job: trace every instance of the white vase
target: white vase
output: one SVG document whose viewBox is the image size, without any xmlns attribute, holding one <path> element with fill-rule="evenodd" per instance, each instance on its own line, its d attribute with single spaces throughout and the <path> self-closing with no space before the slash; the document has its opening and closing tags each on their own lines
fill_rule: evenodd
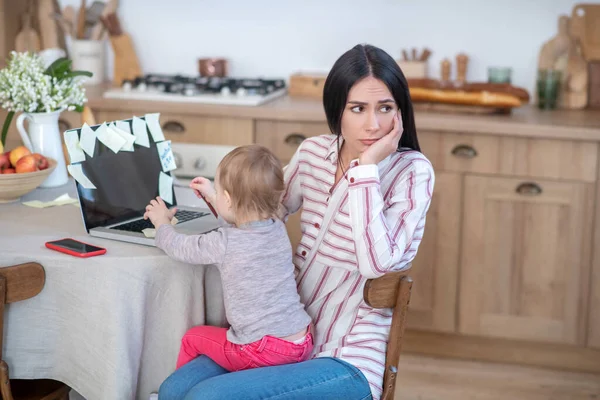
<svg viewBox="0 0 600 400">
<path fill-rule="evenodd" d="M 46 113 L 23 113 L 17 118 L 16 123 L 18 130 L 24 144 L 31 152 L 38 153 L 51 158 L 57 162 L 56 168 L 39 187 L 55 187 L 64 185 L 68 182 L 68 178 L 58 121 L 62 110 Z M 29 120 L 27 131 L 24 126 L 25 119 Z"/>
</svg>

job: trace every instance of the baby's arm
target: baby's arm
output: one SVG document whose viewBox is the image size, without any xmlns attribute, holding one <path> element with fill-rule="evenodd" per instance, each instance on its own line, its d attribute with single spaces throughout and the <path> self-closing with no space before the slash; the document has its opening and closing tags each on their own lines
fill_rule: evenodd
<svg viewBox="0 0 600 400">
<path fill-rule="evenodd" d="M 218 229 L 201 235 L 191 235 L 178 233 L 171 225 L 166 224 L 161 226 L 156 230 L 155 242 L 156 246 L 164 251 L 170 257 L 178 261 L 194 264 L 221 264 L 223 259 L 226 247 L 227 241 L 226 235 L 222 229 Z"/>
</svg>

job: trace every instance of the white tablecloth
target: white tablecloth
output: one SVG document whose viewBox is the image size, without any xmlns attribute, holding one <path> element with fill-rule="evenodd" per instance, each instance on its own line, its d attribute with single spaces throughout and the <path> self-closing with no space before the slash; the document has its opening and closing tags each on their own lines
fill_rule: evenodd
<svg viewBox="0 0 600 400">
<path fill-rule="evenodd" d="M 205 323 L 205 308 L 203 284 L 206 268 L 174 262 L 156 248 L 91 237 L 85 233 L 79 208 L 69 205 L 39 209 L 31 208 L 18 203 L 0 204 L 0 265 L 5 266 L 31 261 L 41 262 L 46 272 L 46 283 L 41 293 L 33 298 L 6 306 L 3 357 L 8 364 L 12 378 L 51 378 L 65 382 L 88 400 L 115 400 L 146 399 L 174 369 L 181 336 L 190 326 Z M 44 242 L 69 237 L 107 248 L 106 255 L 83 259 L 46 249 Z M 62 188 L 40 189 L 24 197 L 22 201 L 37 199 L 44 201 L 51 200 L 66 192 L 75 197 L 75 185 L 71 182 Z"/>
</svg>

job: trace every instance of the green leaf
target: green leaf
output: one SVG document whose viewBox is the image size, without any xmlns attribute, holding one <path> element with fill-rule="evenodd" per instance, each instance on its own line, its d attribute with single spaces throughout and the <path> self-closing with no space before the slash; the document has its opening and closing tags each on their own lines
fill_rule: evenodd
<svg viewBox="0 0 600 400">
<path fill-rule="evenodd" d="M 70 78 L 78 76 L 83 76 L 92 77 L 93 75 L 91 72 L 87 71 L 73 71 L 66 73 L 64 76 L 64 78 Z"/>
<path fill-rule="evenodd" d="M 11 123 L 15 113 L 14 111 L 9 111 L 2 127 L 1 140 L 0 138 L 3 147 L 5 146 L 7 134 Z"/>
<path fill-rule="evenodd" d="M 71 105 L 75 107 L 74 111 L 81 113 L 83 110 L 83 105 L 72 104 L 74 105 Z"/>
<path fill-rule="evenodd" d="M 68 58 L 60 58 L 55 61 L 46 69 L 45 74 L 54 77 L 58 79 L 62 79 L 66 73 L 68 73 L 71 69 L 71 65 L 72 61 Z"/>
</svg>

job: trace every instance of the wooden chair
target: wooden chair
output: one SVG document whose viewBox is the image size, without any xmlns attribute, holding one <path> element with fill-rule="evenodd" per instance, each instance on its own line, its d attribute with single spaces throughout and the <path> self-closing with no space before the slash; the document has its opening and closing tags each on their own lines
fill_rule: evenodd
<svg viewBox="0 0 600 400">
<path fill-rule="evenodd" d="M 396 378 L 405 326 L 408 307 L 410 300 L 412 284 L 412 280 L 408 275 L 409 269 L 402 271 L 388 273 L 379 278 L 367 280 L 364 289 L 364 298 L 366 303 L 373 308 L 393 308 L 392 320 L 386 352 L 385 368 L 383 382 L 383 391 L 381 400 L 392 400 L 394 397 Z"/>
<path fill-rule="evenodd" d="M 48 379 L 30 380 L 10 380 L 8 364 L 2 359 L 4 312 L 5 305 L 31 298 L 41 292 L 45 282 L 45 271 L 40 264 L 32 262 L 0 268 L 0 386 L 0 392 L 2 400 L 68 400 L 70 388 L 66 385 L 60 382 Z"/>
</svg>

